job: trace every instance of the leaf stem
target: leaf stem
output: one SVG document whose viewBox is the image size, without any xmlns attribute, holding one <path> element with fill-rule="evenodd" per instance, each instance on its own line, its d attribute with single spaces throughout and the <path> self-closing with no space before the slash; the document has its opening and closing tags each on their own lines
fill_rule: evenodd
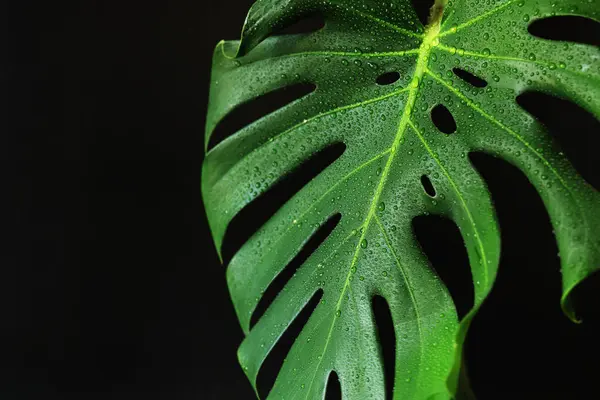
<svg viewBox="0 0 600 400">
<path fill-rule="evenodd" d="M 448 0 L 436 0 L 432 7 L 431 6 L 430 15 L 428 21 L 428 28 L 434 25 L 440 25 L 443 16 L 444 10 Z"/>
</svg>

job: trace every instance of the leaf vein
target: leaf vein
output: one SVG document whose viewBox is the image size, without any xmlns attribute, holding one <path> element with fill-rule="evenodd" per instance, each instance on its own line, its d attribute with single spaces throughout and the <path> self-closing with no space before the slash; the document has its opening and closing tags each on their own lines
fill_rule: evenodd
<svg viewBox="0 0 600 400">
<path fill-rule="evenodd" d="M 543 156 L 528 142 L 520 135 L 505 125 L 494 117 L 488 114 L 457 89 L 451 86 L 443 80 L 430 71 L 428 69 L 427 73 L 466 103 L 466 104 L 485 118 L 505 131 L 525 145 L 525 146 L 541 160 L 557 178 L 566 189 L 569 190 L 568 185 L 562 177 Z"/>
<path fill-rule="evenodd" d="M 390 249 L 396 264 L 405 282 L 413 307 L 415 314 L 416 322 L 419 338 L 419 367 L 422 363 L 423 359 L 423 330 L 421 322 L 421 318 L 414 290 L 408 273 L 402 265 L 392 245 L 387 233 L 378 216 L 375 214 L 375 220 L 380 229 L 387 247 Z M 416 368 L 416 375 L 415 381 L 418 381 L 418 375 L 420 371 L 420 368 Z"/>
<path fill-rule="evenodd" d="M 457 185 L 437 155 L 431 148 L 421 133 L 410 120 L 409 124 L 423 144 L 427 151 L 438 165 L 442 171 L 442 172 L 451 185 L 458 197 L 461 203 L 461 205 L 465 211 L 474 231 L 474 236 L 476 237 L 481 255 L 481 262 L 483 266 L 484 276 L 484 286 L 487 286 L 489 278 L 487 268 L 487 256 L 477 227 L 472 214 L 462 194 Z"/>
<path fill-rule="evenodd" d="M 552 63 L 548 61 L 540 60 L 530 60 L 517 57 L 506 56 L 498 55 L 487 55 L 479 53 L 468 51 L 464 51 L 460 54 L 466 56 L 491 60 L 499 60 L 521 62 L 525 63 L 536 64 L 548 68 L 553 68 Z M 568 69 L 555 70 L 557 71 L 561 71 L 577 75 L 587 79 L 594 80 L 600 80 L 600 78 L 592 75 L 583 73 L 579 71 L 575 71 Z M 451 53 L 455 53 L 455 49 L 449 47 L 439 43 L 436 47 L 444 51 Z"/>
<path fill-rule="evenodd" d="M 400 27 L 396 25 L 369 14 L 360 11 L 353 8 L 346 8 L 346 10 L 362 17 L 376 22 L 381 25 L 403 34 L 413 37 L 418 38 L 423 38 L 424 36 L 423 34 L 417 33 Z"/>
<path fill-rule="evenodd" d="M 495 8 L 485 13 L 479 15 L 470 20 L 455 27 L 450 29 L 443 32 L 438 35 L 441 37 L 453 34 L 461 30 L 482 20 L 485 19 L 511 5 L 517 2 L 519 0 L 513 0 L 506 2 Z"/>
</svg>

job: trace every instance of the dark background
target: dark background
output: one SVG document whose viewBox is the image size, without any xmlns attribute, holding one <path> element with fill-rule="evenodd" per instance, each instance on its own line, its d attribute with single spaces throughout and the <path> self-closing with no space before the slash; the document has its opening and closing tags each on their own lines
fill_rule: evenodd
<svg viewBox="0 0 600 400">
<path fill-rule="evenodd" d="M 206 223 L 200 192 L 204 121 L 212 50 L 219 39 L 237 39 L 251 0 L 235 1 L 166 0 L 160 1 L 1 2 L 0 9 L 0 100 L 2 178 L 0 300 L 2 323 L 0 346 L 0 399 L 252 399 L 253 393 L 236 361 L 236 349 L 243 338 L 225 284 L 225 268 L 219 264 Z M 494 158 L 476 154 L 472 159 L 490 185 L 500 218 L 504 251 L 497 287 L 474 324 L 467 345 L 467 358 L 475 391 L 481 399 L 511 398 L 578 399 L 597 386 L 600 335 L 599 282 L 597 278 L 584 285 L 580 312 L 586 323 L 573 325 L 559 312 L 560 278 L 556 247 L 542 202 L 519 171 Z M 569 103 L 533 95 L 521 100 L 549 124 L 583 176 L 598 189 L 598 122 Z M 448 282 L 458 303 L 470 287 L 461 241 L 454 227 L 432 219 L 418 224 L 415 229 L 435 268 Z M 447 275 L 458 268 L 464 273 Z"/>
</svg>

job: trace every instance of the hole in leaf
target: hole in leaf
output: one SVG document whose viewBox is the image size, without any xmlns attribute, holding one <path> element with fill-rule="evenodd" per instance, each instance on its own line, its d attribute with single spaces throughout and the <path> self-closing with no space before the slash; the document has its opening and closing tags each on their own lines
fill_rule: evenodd
<svg viewBox="0 0 600 400">
<path fill-rule="evenodd" d="M 588 18 L 576 16 L 556 16 L 537 20 L 530 24 L 528 28 L 529 33 L 533 35 L 544 39 L 562 41 L 567 41 L 598 46 L 600 46 L 600 23 Z"/>
<path fill-rule="evenodd" d="M 341 386 L 338 375 L 335 371 L 332 371 L 328 378 L 328 382 L 325 394 L 325 400 L 342 400 L 342 395 Z"/>
<path fill-rule="evenodd" d="M 582 108 L 570 101 L 539 92 L 525 92 L 517 97 L 517 103 L 524 109 L 535 117 L 548 128 L 550 134 L 564 152 L 578 173 L 591 185 L 597 190 L 600 190 L 600 174 L 598 174 L 599 165 L 596 151 L 600 148 L 600 122 L 592 115 Z"/>
<path fill-rule="evenodd" d="M 393 395 L 395 375 L 396 341 L 396 335 L 392 317 L 388 302 L 381 296 L 374 296 L 372 300 L 372 304 L 379 342 L 381 347 L 381 353 L 384 364 L 386 399 L 392 399 Z"/>
<path fill-rule="evenodd" d="M 413 229 L 416 237 L 433 268 L 448 289 L 456 307 L 458 318 L 462 319 L 472 308 L 474 304 L 474 286 L 468 256 L 463 238 L 456 224 L 451 219 L 435 215 L 419 216 L 413 219 Z"/>
<path fill-rule="evenodd" d="M 457 126 L 454 118 L 448 108 L 441 104 L 437 104 L 432 110 L 431 113 L 431 117 L 434 124 L 440 131 L 446 134 L 451 134 L 456 132 Z"/>
<path fill-rule="evenodd" d="M 217 125 L 214 130 L 209 141 L 208 148 L 209 151 L 226 139 L 252 123 L 267 115 L 272 113 L 297 100 L 315 91 L 316 85 L 312 83 L 298 83 L 272 91 L 240 105 L 227 114 Z"/>
<path fill-rule="evenodd" d="M 460 78 L 475 87 L 482 88 L 486 87 L 489 84 L 485 80 L 463 69 L 454 67 L 453 72 Z"/>
<path fill-rule="evenodd" d="M 385 73 L 379 76 L 376 81 L 378 85 L 388 85 L 392 84 L 396 82 L 400 79 L 400 74 L 397 72 L 393 71 L 391 72 Z"/>
<path fill-rule="evenodd" d="M 233 256 L 249 238 L 291 198 L 314 178 L 323 171 L 343 154 L 346 148 L 344 143 L 336 143 L 329 146 L 312 156 L 293 171 L 282 178 L 269 189 L 241 210 L 232 220 L 227 229 L 223 242 L 222 254 L 224 264 L 227 265 Z"/>
<path fill-rule="evenodd" d="M 311 15 L 305 16 L 302 18 L 282 29 L 274 33 L 276 35 L 304 34 L 312 33 L 324 28 L 325 24 L 325 20 L 322 14 L 313 14 Z"/>
<path fill-rule="evenodd" d="M 295 341 L 306 324 L 319 303 L 323 294 L 322 289 L 319 289 L 287 328 L 269 354 L 260 368 L 257 378 L 257 388 L 261 399 L 266 399 L 275 382 L 283 363 Z"/>
<path fill-rule="evenodd" d="M 250 323 L 250 327 L 252 328 L 269 307 L 276 297 L 287 284 L 294 275 L 298 269 L 319 246 L 325 241 L 341 220 L 341 214 L 338 213 L 327 220 L 310 238 L 295 257 L 271 283 L 268 287 L 252 315 Z"/>
<path fill-rule="evenodd" d="M 428 176 L 424 175 L 421 178 L 421 182 L 424 189 L 427 194 L 431 197 L 435 197 L 436 195 L 436 191 L 431 181 Z"/>
<path fill-rule="evenodd" d="M 425 26 L 428 24 L 429 14 L 430 16 L 430 11 L 436 0 L 411 0 L 414 9 L 421 23 Z"/>
</svg>

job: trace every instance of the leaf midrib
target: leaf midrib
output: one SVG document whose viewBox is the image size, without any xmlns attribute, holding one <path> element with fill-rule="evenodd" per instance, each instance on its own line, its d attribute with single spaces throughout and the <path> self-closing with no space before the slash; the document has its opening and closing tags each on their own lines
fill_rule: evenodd
<svg viewBox="0 0 600 400">
<path fill-rule="evenodd" d="M 400 120 L 397 133 L 391 146 L 391 151 L 381 175 L 380 180 L 370 205 L 368 213 L 364 223 L 361 228 L 361 235 L 357 243 L 353 257 L 349 267 L 346 279 L 335 308 L 333 314 L 332 322 L 326 339 L 322 354 L 325 354 L 329 345 L 336 320 L 338 312 L 341 311 L 341 306 L 346 292 L 349 286 L 352 270 L 358 259 L 361 248 L 361 244 L 365 238 L 369 230 L 370 225 L 377 209 L 377 205 L 380 199 L 399 148 L 410 121 L 410 117 L 412 114 L 421 82 L 426 73 L 428 61 L 435 42 L 439 34 L 440 26 L 439 22 L 428 27 L 422 43 L 419 48 L 417 61 L 410 85 L 409 95 Z M 324 357 L 321 357 L 319 362 L 315 369 L 307 391 L 305 399 L 307 399 L 311 391 L 315 378 Z M 417 323 L 421 331 L 420 325 L 421 320 L 417 318 Z M 414 304 L 415 311 L 418 307 Z M 407 290 L 412 290 L 409 286 Z M 414 303 L 414 297 L 411 298 Z"/>
</svg>

